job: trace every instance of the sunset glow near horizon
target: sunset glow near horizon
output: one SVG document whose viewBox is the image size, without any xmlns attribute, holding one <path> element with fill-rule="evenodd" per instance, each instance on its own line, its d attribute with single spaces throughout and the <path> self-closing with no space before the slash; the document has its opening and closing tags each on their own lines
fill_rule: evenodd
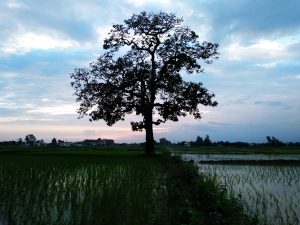
<svg viewBox="0 0 300 225">
<path fill-rule="evenodd" d="M 76 110 L 79 106 L 74 95 L 74 91 L 70 85 L 70 75 L 77 67 L 86 67 L 101 54 L 103 41 L 113 24 L 120 23 L 141 11 L 156 12 L 160 11 L 171 12 L 184 19 L 184 23 L 198 34 L 200 41 L 210 41 L 219 44 L 220 58 L 209 65 L 201 63 L 206 72 L 189 76 L 183 75 L 184 79 L 203 83 L 205 87 L 215 94 L 219 105 L 213 108 L 201 107 L 204 116 L 200 121 L 189 117 L 182 118 L 177 122 L 168 122 L 154 128 L 154 135 L 157 142 L 162 136 L 173 142 L 196 140 L 197 136 L 209 135 L 213 141 L 231 141 L 266 142 L 265 136 L 273 136 L 284 142 L 300 140 L 300 0 L 283 1 L 277 0 L 254 1 L 246 0 L 234 0 L 229 3 L 225 0 L 185 0 L 117 0 L 103 1 L 91 0 L 87 1 L 69 0 L 64 1 L 56 0 L 49 1 L 37 0 L 3 0 L 0 5 L 0 141 L 15 140 L 29 134 L 34 134 L 37 139 L 43 139 L 48 143 L 53 138 L 69 141 L 103 138 L 113 139 L 118 143 L 144 142 L 145 132 L 132 132 L 129 121 L 138 121 L 137 116 L 128 114 L 126 120 L 109 127 L 102 121 L 89 122 L 87 116 L 79 120 Z"/>
</svg>

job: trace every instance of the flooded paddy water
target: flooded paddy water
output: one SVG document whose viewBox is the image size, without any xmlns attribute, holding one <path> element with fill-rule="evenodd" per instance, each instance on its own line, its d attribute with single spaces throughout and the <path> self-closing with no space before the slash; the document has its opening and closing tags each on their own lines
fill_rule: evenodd
<svg viewBox="0 0 300 225">
<path fill-rule="evenodd" d="M 284 225 L 296 225 L 300 224 L 300 163 L 290 163 L 294 160 L 300 160 L 300 155 L 288 155 L 240 154 L 181 154 L 183 160 L 192 160 L 196 162 L 199 168 L 199 172 L 204 174 L 210 179 L 215 179 L 222 188 L 226 189 L 228 195 L 233 196 L 240 199 L 247 211 L 253 215 L 255 215 L 260 219 L 261 224 Z M 269 159 L 278 163 L 267 163 Z"/>
</svg>

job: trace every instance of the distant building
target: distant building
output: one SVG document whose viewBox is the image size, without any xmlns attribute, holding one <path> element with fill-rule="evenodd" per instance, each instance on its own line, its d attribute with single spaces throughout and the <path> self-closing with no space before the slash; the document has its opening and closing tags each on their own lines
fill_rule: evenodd
<svg viewBox="0 0 300 225">
<path fill-rule="evenodd" d="M 38 140 L 34 142 L 34 145 L 37 146 L 44 146 L 45 144 L 43 139 L 39 140 Z"/>
<path fill-rule="evenodd" d="M 114 140 L 110 139 L 103 139 L 99 138 L 97 139 L 87 139 L 83 141 L 79 142 L 69 142 L 58 140 L 57 143 L 58 146 L 64 146 L 62 147 L 73 146 L 78 146 L 76 147 L 85 146 L 109 146 L 114 145 Z"/>
<path fill-rule="evenodd" d="M 111 146 L 109 145 L 114 145 L 114 140 L 110 139 L 103 139 L 102 141 L 106 144 L 104 145 Z"/>
<path fill-rule="evenodd" d="M 191 142 L 184 142 L 184 146 L 189 147 L 191 146 Z"/>
<path fill-rule="evenodd" d="M 57 144 L 58 146 L 67 147 L 73 145 L 73 143 L 71 142 L 69 142 L 58 140 Z"/>
<path fill-rule="evenodd" d="M 110 139 L 103 139 L 99 138 L 95 140 L 91 139 L 87 139 L 82 142 L 83 145 L 86 146 L 105 146 L 114 145 L 114 140 Z"/>
</svg>

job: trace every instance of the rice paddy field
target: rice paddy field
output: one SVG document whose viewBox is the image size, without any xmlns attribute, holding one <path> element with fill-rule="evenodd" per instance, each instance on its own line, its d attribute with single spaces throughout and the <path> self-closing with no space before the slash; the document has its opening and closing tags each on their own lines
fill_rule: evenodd
<svg viewBox="0 0 300 225">
<path fill-rule="evenodd" d="M 169 154 L 165 154 L 166 149 L 161 149 L 154 157 L 145 156 L 141 147 L 120 147 L 98 148 L 73 147 L 59 148 L 46 147 L 36 148 L 12 147 L 0 149 L 0 225 L 53 225 L 74 225 L 119 224 L 123 225 L 196 224 L 214 225 L 218 224 L 229 225 L 282 224 L 299 224 L 300 186 L 300 171 L 298 153 L 293 150 L 286 154 L 267 155 L 243 154 L 245 150 L 230 149 L 236 154 L 208 154 L 204 151 L 220 151 L 216 149 L 201 149 L 201 154 L 179 154 L 186 161 L 192 160 L 197 163 L 184 162 L 177 157 L 171 158 Z M 286 164 L 281 161 L 287 159 Z"/>
<path fill-rule="evenodd" d="M 212 154 L 183 154 L 182 158 L 186 160 L 192 160 L 197 163 L 200 173 L 205 175 L 208 179 L 212 179 L 219 183 L 220 187 L 226 190 L 229 196 L 240 199 L 247 213 L 255 216 L 259 219 L 259 224 L 280 225 L 300 225 L 300 154 L 295 151 L 289 151 L 287 155 L 282 152 L 280 154 L 252 154 L 226 154 L 222 153 Z"/>
<path fill-rule="evenodd" d="M 156 157 L 148 158 L 137 152 L 110 152 L 106 151 L 96 152 L 83 152 L 79 151 L 60 153 L 54 151 L 38 152 L 22 152 L 5 152 L 0 154 L 0 225 L 15 224 L 48 224 L 146 224 L 168 224 L 169 218 L 168 205 L 165 184 L 166 177 L 160 161 Z"/>
</svg>

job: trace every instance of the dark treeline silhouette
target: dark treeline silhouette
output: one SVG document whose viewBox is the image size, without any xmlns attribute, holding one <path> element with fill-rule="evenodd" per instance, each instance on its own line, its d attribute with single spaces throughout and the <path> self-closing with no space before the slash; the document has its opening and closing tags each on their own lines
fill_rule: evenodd
<svg viewBox="0 0 300 225">
<path fill-rule="evenodd" d="M 0 145 L 5 146 L 21 146 L 25 144 L 26 143 L 22 141 L 22 138 L 17 139 L 19 140 L 4 141 L 0 142 Z"/>
<path fill-rule="evenodd" d="M 159 142 L 156 144 L 161 145 L 169 145 L 190 146 L 200 146 L 207 146 L 226 147 L 270 147 L 291 146 L 300 146 L 300 142 L 287 142 L 285 143 L 274 137 L 266 136 L 267 142 L 263 143 L 253 143 L 237 141 L 236 142 L 222 141 L 217 141 L 213 142 L 207 134 L 203 139 L 201 136 L 197 136 L 196 140 L 194 141 L 183 141 L 175 143 L 173 143 L 169 141 L 165 138 L 161 138 Z"/>
<path fill-rule="evenodd" d="M 300 146 L 300 142 L 283 142 L 276 138 L 272 136 L 266 136 L 266 142 L 262 143 L 252 143 L 236 141 L 237 142 L 221 141 L 212 141 L 209 135 L 204 136 L 206 137 L 197 136 L 195 141 L 184 141 L 173 143 L 164 137 L 160 138 L 158 142 L 154 141 L 155 145 L 162 146 L 170 146 L 172 145 L 193 147 L 202 146 L 228 147 L 270 147 L 293 146 Z M 112 145 L 121 146 L 145 146 L 145 142 L 141 143 L 116 143 L 111 139 L 100 139 L 102 138 L 94 139 L 88 139 L 81 141 L 73 142 L 69 142 L 61 140 L 57 140 L 56 138 L 52 138 L 51 143 L 45 143 L 41 140 L 36 140 L 34 135 L 30 134 L 25 137 L 24 142 L 21 137 L 17 140 L 5 141 L 0 142 L 0 146 L 43 146 L 47 145 L 52 146 L 108 146 Z"/>
<path fill-rule="evenodd" d="M 6 141 L 4 141 L 0 142 L 0 146 L 106 146 L 115 145 L 114 140 L 110 139 L 100 139 L 102 138 L 94 139 L 88 139 L 81 141 L 74 142 L 70 142 L 62 140 L 57 140 L 56 138 L 52 138 L 51 142 L 49 143 L 45 143 L 43 139 L 39 140 L 36 139 L 35 135 L 31 134 L 27 134 L 29 135 L 26 135 L 24 141 L 20 138 L 16 140 Z"/>
</svg>

